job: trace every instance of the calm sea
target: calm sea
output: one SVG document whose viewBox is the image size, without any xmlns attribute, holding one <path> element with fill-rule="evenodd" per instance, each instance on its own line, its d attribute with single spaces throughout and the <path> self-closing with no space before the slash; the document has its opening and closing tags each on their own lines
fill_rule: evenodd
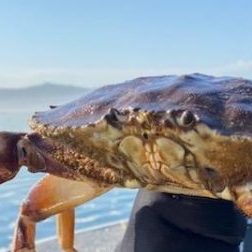
<svg viewBox="0 0 252 252">
<path fill-rule="evenodd" d="M 129 216 L 132 205 L 136 192 L 135 190 L 119 189 L 115 189 L 110 192 L 77 208 L 76 221 L 76 229 L 88 229 L 100 226 L 105 226 L 111 223 L 126 220 Z M 42 174 L 29 174 L 24 167 L 13 180 L 1 185 L 0 190 L 0 252 L 5 252 L 11 242 L 16 219 L 17 217 L 20 204 L 25 197 L 30 188 L 44 175 Z M 28 111 L 14 111 L 0 111 L 0 130 L 19 131 L 28 131 L 27 120 L 32 113 Z M 55 218 L 53 217 L 42 222 L 37 225 L 37 239 L 42 239 L 47 238 L 56 234 L 55 227 Z"/>
</svg>

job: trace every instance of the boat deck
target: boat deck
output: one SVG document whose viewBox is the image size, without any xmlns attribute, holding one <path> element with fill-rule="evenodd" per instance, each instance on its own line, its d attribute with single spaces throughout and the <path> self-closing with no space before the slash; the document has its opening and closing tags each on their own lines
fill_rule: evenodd
<svg viewBox="0 0 252 252">
<path fill-rule="evenodd" d="M 106 227 L 92 230 L 88 231 L 81 231 L 77 232 L 75 237 L 76 249 L 80 252 L 110 252 L 114 251 L 116 247 L 121 240 L 127 227 L 127 223 L 120 223 Z M 47 239 L 49 240 L 39 242 L 37 246 L 37 252 L 60 252 L 60 250 L 56 238 L 52 239 Z M 252 252 L 252 224 L 249 223 L 247 233 L 244 244 L 241 245 L 241 252 Z"/>
</svg>

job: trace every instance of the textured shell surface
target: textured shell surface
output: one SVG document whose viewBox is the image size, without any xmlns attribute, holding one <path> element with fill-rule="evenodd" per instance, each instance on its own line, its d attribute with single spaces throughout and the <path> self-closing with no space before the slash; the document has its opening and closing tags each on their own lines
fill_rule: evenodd
<svg viewBox="0 0 252 252">
<path fill-rule="evenodd" d="M 122 111 L 132 108 L 139 108 L 144 111 L 155 111 L 188 110 L 197 115 L 200 120 L 209 127 L 225 135 L 236 135 L 251 136 L 252 130 L 252 81 L 240 78 L 228 77 L 216 77 L 199 74 L 192 74 L 178 76 L 174 75 L 139 78 L 119 84 L 104 86 L 70 103 L 45 112 L 39 112 L 34 115 L 33 122 L 53 126 L 74 127 L 83 126 L 94 123 L 104 117 L 108 112 L 112 108 Z"/>
</svg>

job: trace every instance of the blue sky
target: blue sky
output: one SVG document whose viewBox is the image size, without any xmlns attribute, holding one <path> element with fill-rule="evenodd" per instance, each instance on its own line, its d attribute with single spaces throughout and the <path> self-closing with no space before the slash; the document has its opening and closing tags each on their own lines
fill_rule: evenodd
<svg viewBox="0 0 252 252">
<path fill-rule="evenodd" d="M 126 0 L 98 0 L 14 0 L 10 1 L 4 0 L 0 2 L 0 87 L 16 87 L 42 83 L 46 81 L 87 86 L 94 86 L 121 81 L 144 75 L 173 74 L 179 74 L 193 72 L 201 72 L 218 75 L 232 75 L 252 78 L 252 1 L 210 0 L 206 1 L 198 0 Z"/>
</svg>

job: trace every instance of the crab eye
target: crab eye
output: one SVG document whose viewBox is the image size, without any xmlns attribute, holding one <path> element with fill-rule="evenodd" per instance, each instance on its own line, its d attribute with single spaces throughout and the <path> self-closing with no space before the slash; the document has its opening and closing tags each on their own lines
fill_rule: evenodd
<svg viewBox="0 0 252 252">
<path fill-rule="evenodd" d="M 196 119 L 194 115 L 191 111 L 186 110 L 184 111 L 183 111 L 178 121 L 179 125 L 183 127 L 189 127 L 193 125 L 194 125 L 194 124 L 196 121 Z"/>
</svg>

